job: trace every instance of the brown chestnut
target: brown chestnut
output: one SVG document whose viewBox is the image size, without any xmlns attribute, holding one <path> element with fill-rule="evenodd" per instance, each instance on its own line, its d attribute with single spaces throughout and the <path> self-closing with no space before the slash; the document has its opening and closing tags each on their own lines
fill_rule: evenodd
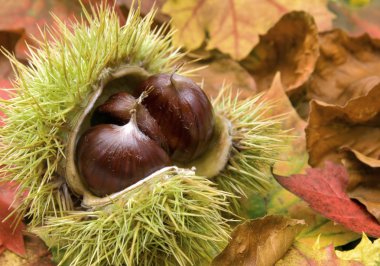
<svg viewBox="0 0 380 266">
<path fill-rule="evenodd" d="M 77 167 L 80 175 L 90 191 L 98 196 L 105 196 L 119 191 L 137 182 L 152 173 L 170 164 L 170 159 L 166 152 L 153 140 L 146 136 L 138 127 L 136 120 L 136 114 L 133 114 L 129 122 L 125 125 L 121 126 L 110 124 L 101 124 L 90 128 L 82 135 L 78 141 L 77 150 Z"/>
<path fill-rule="evenodd" d="M 126 92 L 120 92 L 110 96 L 104 103 L 96 108 L 92 116 L 91 125 L 106 124 L 126 125 L 130 121 L 131 117 L 131 110 L 136 108 L 136 116 L 137 124 L 140 130 L 146 135 L 155 141 L 163 148 L 168 151 L 167 141 L 155 119 L 150 115 L 148 111 L 143 105 L 139 104 L 137 100 L 130 94 Z"/>
<path fill-rule="evenodd" d="M 170 156 L 174 161 L 181 162 L 188 162 L 200 156 L 207 148 L 213 134 L 214 124 L 214 115 L 212 106 L 209 100 L 201 88 L 194 82 L 190 79 L 177 74 L 158 74 L 147 78 L 134 92 L 135 96 L 139 95 L 144 91 L 149 90 L 148 96 L 141 101 L 159 125 L 168 142 Z"/>
</svg>

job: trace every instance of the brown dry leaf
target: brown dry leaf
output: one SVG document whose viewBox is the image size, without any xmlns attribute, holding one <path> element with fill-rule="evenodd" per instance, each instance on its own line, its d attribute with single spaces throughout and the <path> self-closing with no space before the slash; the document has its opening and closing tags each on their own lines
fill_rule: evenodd
<svg viewBox="0 0 380 266">
<path fill-rule="evenodd" d="M 347 190 L 349 197 L 357 200 L 363 204 L 367 209 L 378 221 L 380 224 L 380 168 L 373 168 L 363 163 L 348 155 L 348 159 L 343 160 L 344 165 L 346 166 L 349 171 L 350 175 L 349 186 Z"/>
<path fill-rule="evenodd" d="M 210 97 L 215 97 L 219 94 L 221 87 L 222 89 L 223 84 L 230 85 L 237 92 L 238 90 L 242 98 L 250 97 L 256 93 L 256 85 L 255 81 L 251 75 L 235 61 L 227 58 L 222 58 L 210 61 L 204 62 L 201 61 L 192 63 L 185 65 L 190 69 L 201 68 L 192 79 L 198 83 L 203 83 L 203 87 L 204 89 Z"/>
<path fill-rule="evenodd" d="M 172 18 L 172 25 L 177 31 L 174 41 L 176 45 L 183 45 L 189 50 L 193 50 L 200 47 L 205 41 L 207 44 L 206 49 L 218 49 L 224 53 L 230 54 L 233 59 L 241 59 L 247 56 L 250 51 L 259 41 L 259 35 L 265 34 L 270 27 L 284 14 L 292 10 L 301 10 L 309 12 L 318 19 L 317 24 L 320 30 L 326 30 L 331 28 L 331 22 L 334 16 L 327 8 L 327 0 L 296 1 L 284 0 L 232 0 L 228 1 L 206 0 L 194 0 L 184 1 L 168 0 L 163 8 L 163 12 L 169 14 Z"/>
<path fill-rule="evenodd" d="M 316 166 L 325 160 L 339 161 L 342 156 L 342 150 L 353 150 L 366 156 L 375 159 L 380 159 L 380 82 L 379 84 L 370 90 L 366 96 L 355 98 L 347 103 L 344 107 L 337 106 L 315 101 L 311 102 L 311 110 L 308 125 L 306 129 L 307 147 L 310 157 L 309 162 L 311 166 Z"/>
<path fill-rule="evenodd" d="M 350 100 L 366 95 L 373 86 L 379 82 L 380 70 L 380 40 L 372 39 L 367 35 L 363 35 L 359 37 L 350 37 L 341 30 L 338 29 L 320 34 L 320 56 L 317 62 L 314 72 L 305 87 L 308 99 L 314 99 L 328 103 L 343 106 Z"/>
<path fill-rule="evenodd" d="M 301 231 L 304 226 L 304 221 L 291 219 L 275 215 L 271 215 L 260 219 L 247 221 L 236 227 L 231 236 L 232 238 L 227 247 L 216 257 L 212 263 L 213 266 L 233 266 L 237 265 L 244 266 L 261 266 L 272 265 L 281 258 L 282 258 L 292 244 L 296 235 Z"/>
<path fill-rule="evenodd" d="M 310 165 L 315 166 L 322 164 L 325 160 L 332 160 L 338 162 L 343 161 L 349 170 L 350 183 L 348 189 L 348 194 L 351 198 L 355 198 L 365 205 L 368 211 L 380 222 L 380 167 L 380 120 L 380 83 L 369 91 L 367 95 L 348 101 L 346 105 L 342 107 L 320 102 L 312 102 L 308 126 L 306 130 L 307 142 L 307 146 L 310 157 L 309 161 Z"/>
<path fill-rule="evenodd" d="M 308 161 L 308 155 L 306 149 L 305 138 L 305 134 L 304 130 L 306 126 L 306 122 L 301 119 L 293 107 L 286 94 L 283 86 L 281 82 L 281 76 L 279 72 L 277 72 L 269 89 L 264 95 L 264 99 L 275 101 L 277 103 L 271 108 L 271 112 L 273 115 L 280 114 L 286 114 L 286 120 L 285 118 L 282 125 L 284 130 L 290 130 L 289 135 L 293 135 L 295 137 L 290 139 L 286 149 L 282 153 L 279 158 L 280 160 L 276 162 L 273 168 L 273 172 L 278 175 L 289 175 L 303 172 L 308 166 L 307 159 Z"/>
<path fill-rule="evenodd" d="M 25 257 L 21 257 L 9 251 L 4 251 L 4 253 L 0 255 L 0 265 L 5 266 L 52 266 L 56 265 L 52 260 L 52 256 L 48 249 L 42 240 L 35 236 L 31 234 L 25 234 L 24 238 L 26 246 L 26 251 L 27 253 Z"/>
<path fill-rule="evenodd" d="M 285 15 L 264 35 L 260 37 L 260 42 L 252 51 L 248 57 L 241 61 L 242 66 L 246 68 L 253 76 L 257 82 L 259 91 L 268 89 L 276 72 L 281 72 L 282 82 L 287 92 L 288 93 L 305 83 L 313 71 L 319 55 L 318 30 L 312 16 L 304 12 L 292 12 Z"/>
</svg>

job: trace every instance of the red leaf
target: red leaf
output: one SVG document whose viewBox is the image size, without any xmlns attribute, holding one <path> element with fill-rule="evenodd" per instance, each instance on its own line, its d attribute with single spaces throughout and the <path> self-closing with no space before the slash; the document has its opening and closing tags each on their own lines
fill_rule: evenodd
<svg viewBox="0 0 380 266">
<path fill-rule="evenodd" d="M 370 215 L 362 205 L 353 201 L 346 195 L 345 191 L 348 184 L 348 173 L 343 166 L 334 164 L 331 162 L 326 162 L 324 168 L 316 168 L 308 169 L 306 175 L 297 174 L 289 177 L 275 176 L 276 180 L 284 187 L 308 202 L 313 209 L 325 216 L 343 225 L 352 231 L 360 233 L 363 232 L 375 237 L 380 237 L 380 226 L 374 217 Z"/>
<path fill-rule="evenodd" d="M 0 253 L 7 249 L 17 254 L 22 255 L 26 254 L 23 237 L 23 233 L 22 233 L 25 228 L 24 224 L 21 222 L 15 226 L 15 216 L 11 216 L 10 218 L 6 219 L 13 210 L 14 206 L 18 204 L 16 200 L 15 205 L 11 206 L 15 197 L 17 185 L 13 183 L 0 183 Z"/>
</svg>

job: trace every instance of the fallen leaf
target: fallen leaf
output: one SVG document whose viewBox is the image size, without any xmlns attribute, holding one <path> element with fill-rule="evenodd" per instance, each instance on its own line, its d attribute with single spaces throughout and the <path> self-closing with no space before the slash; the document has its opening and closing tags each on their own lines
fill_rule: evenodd
<svg viewBox="0 0 380 266">
<path fill-rule="evenodd" d="M 333 245 L 322 248 L 313 247 L 299 243 L 297 243 L 292 246 L 284 257 L 274 265 L 279 266 L 300 265 L 327 266 L 365 266 L 362 263 L 351 260 L 349 261 L 338 258 L 335 252 Z"/>
<path fill-rule="evenodd" d="M 312 209 L 310 207 L 305 201 L 303 201 L 292 193 L 278 185 L 265 199 L 266 205 L 266 214 L 274 215 L 274 214 L 287 216 L 293 219 L 305 219 L 306 225 L 302 231 L 297 236 L 296 240 L 304 245 L 312 246 L 315 242 L 319 238 L 320 247 L 324 247 L 330 244 L 337 246 L 344 245 L 361 237 L 359 234 L 355 233 L 341 225 L 322 216 Z"/>
<path fill-rule="evenodd" d="M 260 41 L 246 58 L 240 62 L 253 76 L 257 82 L 259 91 L 267 90 L 269 88 L 274 76 L 277 71 L 281 72 L 282 82 L 288 94 L 302 85 L 308 79 L 314 68 L 319 55 L 318 30 L 316 25 L 312 16 L 307 13 L 298 11 L 288 13 L 281 18 L 266 34 L 260 37 Z"/>
<path fill-rule="evenodd" d="M 349 37 L 343 30 L 336 29 L 332 31 L 326 32 L 320 34 L 320 55 L 318 59 L 313 73 L 308 81 L 303 88 L 308 99 L 312 99 L 335 105 L 343 106 L 350 100 L 366 95 L 379 81 L 380 63 L 380 40 L 372 39 L 366 34 L 359 37 Z"/>
<path fill-rule="evenodd" d="M 359 97 L 354 97 L 343 106 L 338 106 L 321 102 L 312 102 L 310 112 L 309 121 L 306 131 L 307 147 L 310 155 L 309 162 L 311 166 L 318 166 L 328 159 L 337 162 L 344 160 L 349 172 L 349 183 L 347 191 L 350 197 L 358 200 L 365 205 L 368 211 L 380 222 L 380 139 L 380 78 L 372 78 L 371 85 L 366 88 L 367 94 Z"/>
<path fill-rule="evenodd" d="M 378 221 L 380 224 L 380 168 L 373 168 L 357 160 L 348 154 L 347 153 L 347 158 L 342 161 L 349 173 L 349 184 L 347 190 L 346 190 L 349 197 L 357 200 L 363 204 L 367 209 Z"/>
<path fill-rule="evenodd" d="M 353 260 L 363 262 L 364 265 L 369 266 L 374 266 L 379 265 L 380 261 L 380 239 L 376 240 L 372 243 L 364 233 L 362 237 L 361 241 L 354 249 L 346 251 L 336 251 L 337 256 L 341 259 L 346 260 Z"/>
<path fill-rule="evenodd" d="M 54 20 L 50 13 L 52 13 L 63 21 L 68 21 L 73 20 L 76 16 L 78 19 L 82 9 L 79 1 L 63 0 L 36 0 L 32 1 L 28 0 L 29 1 L 3 1 L 1 10 L 0 11 L 0 31 L 9 31 L 18 33 L 23 35 L 20 41 L 19 47 L 16 51 L 16 56 L 19 58 L 26 59 L 26 54 L 24 42 L 26 41 L 30 44 L 35 46 L 38 44 L 30 37 L 33 36 L 38 39 L 42 38 L 40 29 L 43 29 L 45 25 L 54 26 Z M 103 2 L 111 6 L 113 5 L 113 0 L 96 0 L 92 1 L 88 0 L 84 0 L 83 3 L 88 6 L 90 2 L 94 5 Z"/>
<path fill-rule="evenodd" d="M 359 235 L 332 221 L 318 214 L 313 210 L 303 201 L 299 198 L 279 185 L 273 188 L 270 193 L 263 198 L 261 195 L 251 195 L 246 203 L 245 209 L 249 218 L 257 218 L 269 214 L 284 215 L 294 219 L 305 219 L 307 225 L 296 238 L 300 243 L 312 245 L 317 237 L 319 237 L 321 245 L 326 246 L 332 243 L 337 246 L 346 244 L 360 237 Z M 288 175 L 302 173 L 308 166 L 308 155 L 306 150 L 305 135 L 304 129 L 306 124 L 295 111 L 287 96 L 281 83 L 280 73 L 277 73 L 274 79 L 270 89 L 265 92 L 264 99 L 270 99 L 276 101 L 276 103 L 271 110 L 273 114 L 286 113 L 286 118 L 283 122 L 283 129 L 292 129 L 290 134 L 296 136 L 291 139 L 287 149 L 280 156 L 281 160 L 275 163 L 273 169 L 273 173 L 280 175 Z"/>
<path fill-rule="evenodd" d="M 369 214 L 363 206 L 351 200 L 345 192 L 348 182 L 348 173 L 343 166 L 334 164 L 331 162 L 326 162 L 324 168 L 316 168 L 308 169 L 306 175 L 297 174 L 289 177 L 275 176 L 276 180 L 287 189 L 309 203 L 312 208 L 326 217 L 345 226 L 352 231 L 360 233 L 364 232 L 375 237 L 380 237 L 380 225 L 373 216 Z"/>
<path fill-rule="evenodd" d="M 280 154 L 278 160 L 273 167 L 273 173 L 280 175 L 288 175 L 303 172 L 308 166 L 308 155 L 306 149 L 305 138 L 305 134 L 304 130 L 306 126 L 306 122 L 301 119 L 293 107 L 286 94 L 281 81 L 281 76 L 279 72 L 277 72 L 270 87 L 263 96 L 263 99 L 275 101 L 276 104 L 271 108 L 271 115 L 282 114 L 286 114 L 286 119 L 283 120 L 282 126 L 284 130 L 290 130 L 289 134 L 294 138 L 290 138 L 287 147 Z"/>
<path fill-rule="evenodd" d="M 297 237 L 297 241 L 303 244 L 308 245 L 312 245 L 316 239 L 319 239 L 321 248 L 329 245 L 338 246 L 344 245 L 359 238 L 361 236 L 357 233 L 353 232 L 340 224 L 339 224 L 324 217 L 312 209 L 310 207 L 305 201 L 301 201 L 295 205 L 290 207 L 289 212 L 291 218 L 296 219 L 304 219 L 307 225 L 307 227 L 303 230 L 300 233 Z"/>
<path fill-rule="evenodd" d="M 9 251 L 5 251 L 4 253 L 0 255 L 0 265 L 5 266 L 52 266 L 56 265 L 52 260 L 52 256 L 48 249 L 42 240 L 36 236 L 29 233 L 25 236 L 26 253 L 22 258 L 16 254 Z"/>
<path fill-rule="evenodd" d="M 215 97 L 219 94 L 223 84 L 228 84 L 233 88 L 235 92 L 239 91 L 241 98 L 245 98 L 250 97 L 256 93 L 256 85 L 255 81 L 251 75 L 235 61 L 227 58 L 223 58 L 210 61 L 212 62 L 206 61 L 207 62 L 201 61 L 192 63 L 186 65 L 188 69 L 202 68 L 191 78 L 198 83 L 203 83 L 203 88 L 207 93 L 211 97 Z"/>
<path fill-rule="evenodd" d="M 326 160 L 330 160 L 339 161 L 343 155 L 342 150 L 353 150 L 373 159 L 380 159 L 380 83 L 375 86 L 364 96 L 352 99 L 346 105 L 342 107 L 321 102 L 311 102 L 311 107 L 309 121 L 306 131 L 307 148 L 310 156 L 309 161 L 310 165 L 316 166 Z"/>
<path fill-rule="evenodd" d="M 309 12 L 317 18 L 317 25 L 320 30 L 326 30 L 331 28 L 331 22 L 334 15 L 327 10 L 327 0 L 298 1 L 280 0 L 267 0 L 263 1 L 255 0 L 233 0 L 227 1 L 205 0 L 177 1 L 175 0 L 168 0 L 163 7 L 163 11 L 172 17 L 172 25 L 177 31 L 174 37 L 174 43 L 179 46 L 184 46 L 189 50 L 193 50 L 198 48 L 204 43 L 206 43 L 206 49 L 218 49 L 224 53 L 228 54 L 234 59 L 241 59 L 247 56 L 251 50 L 259 41 L 259 36 L 266 33 L 282 15 L 292 10 L 301 10 Z"/>
<path fill-rule="evenodd" d="M 16 220 L 14 215 L 8 217 L 14 209 L 14 206 L 17 206 L 17 204 L 12 206 L 12 204 L 15 198 L 17 187 L 17 185 L 13 183 L 6 183 L 2 182 L 0 185 L 0 249 L 7 249 L 21 256 L 25 255 L 25 250 L 23 238 L 23 231 L 25 227 L 23 223 Z"/>
<path fill-rule="evenodd" d="M 295 237 L 304 225 L 304 221 L 300 220 L 289 219 L 282 216 L 276 216 L 272 215 L 259 219 L 246 221 L 242 224 L 237 226 L 232 233 L 230 242 L 226 248 L 213 260 L 212 265 L 219 266 L 225 266 L 229 265 L 233 266 L 237 265 L 246 266 L 261 266 L 272 265 L 284 255 L 293 242 Z"/>
<path fill-rule="evenodd" d="M 336 18 L 333 23 L 335 28 L 341 28 L 345 30 L 351 34 L 349 35 L 356 36 L 366 33 L 370 34 L 373 38 L 380 38 L 379 19 L 380 1 L 362 0 L 355 0 L 359 2 L 365 2 L 360 4 L 350 3 L 348 5 L 347 1 L 330 1 L 328 5 L 330 10 L 336 14 Z"/>
<path fill-rule="evenodd" d="M 365 164 L 373 168 L 377 168 L 380 167 L 380 159 L 376 159 L 365 155 L 359 151 L 356 150 L 352 148 L 348 149 L 353 153 L 356 158 L 356 159 Z"/>
</svg>

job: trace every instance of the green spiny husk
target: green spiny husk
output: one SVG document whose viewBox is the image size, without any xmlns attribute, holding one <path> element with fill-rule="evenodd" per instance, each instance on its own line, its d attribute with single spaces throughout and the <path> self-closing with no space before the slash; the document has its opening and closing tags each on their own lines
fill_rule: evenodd
<svg viewBox="0 0 380 266">
<path fill-rule="evenodd" d="M 20 214 L 30 216 L 32 225 L 43 224 L 46 216 L 60 216 L 73 205 L 63 203 L 72 201 L 70 197 L 63 198 L 56 193 L 65 185 L 63 177 L 58 175 L 59 164 L 65 158 L 65 143 L 68 133 L 84 106 L 96 83 L 114 67 L 123 64 L 135 65 L 143 68 L 150 73 L 170 71 L 182 56 L 171 45 L 171 32 L 164 37 L 160 34 L 166 27 L 150 31 L 155 12 L 150 12 L 144 19 L 140 18 L 139 11 L 131 11 L 125 25 L 120 26 L 118 16 L 104 5 L 90 13 L 85 12 L 85 19 L 71 25 L 71 30 L 62 22 L 56 19 L 58 27 L 52 35 L 54 42 L 48 42 L 47 37 L 41 44 L 41 49 L 30 49 L 30 66 L 24 66 L 9 54 L 17 75 L 14 84 L 16 92 L 13 98 L 2 101 L 1 110 L 8 117 L 4 119 L 5 126 L 1 127 L 2 145 L 0 151 L 1 175 L 20 183 L 20 192 L 28 189 L 29 192 L 18 210 Z"/>
<path fill-rule="evenodd" d="M 284 149 L 289 138 L 289 132 L 282 129 L 282 121 L 286 116 L 283 114 L 271 114 L 271 107 L 277 104 L 273 101 L 263 100 L 263 93 L 244 100 L 239 100 L 239 93 L 233 98 L 231 87 L 223 86 L 217 98 L 213 101 L 213 105 L 217 113 L 221 114 L 231 122 L 232 147 L 230 156 L 226 166 L 218 175 L 213 178 L 221 190 L 230 192 L 241 197 L 247 197 L 247 194 L 254 193 L 265 194 L 271 188 L 272 180 L 271 166 L 277 161 L 278 154 Z M 238 198 L 231 198 L 232 208 L 235 213 L 240 209 Z"/>
<path fill-rule="evenodd" d="M 58 245 L 63 252 L 61 263 L 70 262 L 70 265 L 190 265 L 194 263 L 199 264 L 200 260 L 208 262 L 226 245 L 229 233 L 229 227 L 226 220 L 221 216 L 221 212 L 227 212 L 226 198 L 232 195 L 215 188 L 213 183 L 206 178 L 197 176 L 191 171 L 170 167 L 155 176 L 146 184 L 128 192 L 116 201 L 106 207 L 90 211 L 83 211 L 71 212 L 63 217 L 53 217 L 48 220 L 45 226 L 37 229 L 38 234 L 44 236 L 52 246 Z"/>
<path fill-rule="evenodd" d="M 65 180 L 60 171 L 61 163 L 65 158 L 66 143 L 69 133 L 78 120 L 80 112 L 87 106 L 89 96 L 100 81 L 120 65 L 138 66 L 152 74 L 172 71 L 182 55 L 170 45 L 172 32 L 163 37 L 159 34 L 166 28 L 160 28 L 152 32 L 151 27 L 154 12 L 149 13 L 144 19 L 140 18 L 139 11 L 131 11 L 125 26 L 120 26 L 118 16 L 112 11 L 103 6 L 93 12 L 93 16 L 85 12 L 85 21 L 73 24 L 70 31 L 59 19 L 54 42 L 43 41 L 40 49 L 30 49 L 30 63 L 28 67 L 21 64 L 13 56 L 9 55 L 17 74 L 14 84 L 16 92 L 13 98 L 2 101 L 1 111 L 5 113 L 4 126 L 0 128 L 2 143 L 0 150 L 0 175 L 20 183 L 20 193 L 27 190 L 27 195 L 22 204 L 17 210 L 21 216 L 29 216 L 31 220 L 30 226 L 46 237 L 51 246 L 58 245 L 63 257 L 61 263 L 67 262 L 71 265 L 184 265 L 196 263 L 200 260 L 209 261 L 225 243 L 230 229 L 220 213 L 227 212 L 230 195 L 227 191 L 242 195 L 251 190 L 262 192 L 270 186 L 270 168 L 284 137 L 279 129 L 280 118 L 276 117 L 265 117 L 268 106 L 256 98 L 241 102 L 232 99 L 231 92 L 224 91 L 214 103 L 218 113 L 231 121 L 233 146 L 227 168 L 213 179 L 219 186 L 219 190 L 206 178 L 184 172 L 168 174 L 169 178 L 157 179 L 148 186 L 132 190 L 105 207 L 88 210 L 74 204 Z"/>
</svg>

